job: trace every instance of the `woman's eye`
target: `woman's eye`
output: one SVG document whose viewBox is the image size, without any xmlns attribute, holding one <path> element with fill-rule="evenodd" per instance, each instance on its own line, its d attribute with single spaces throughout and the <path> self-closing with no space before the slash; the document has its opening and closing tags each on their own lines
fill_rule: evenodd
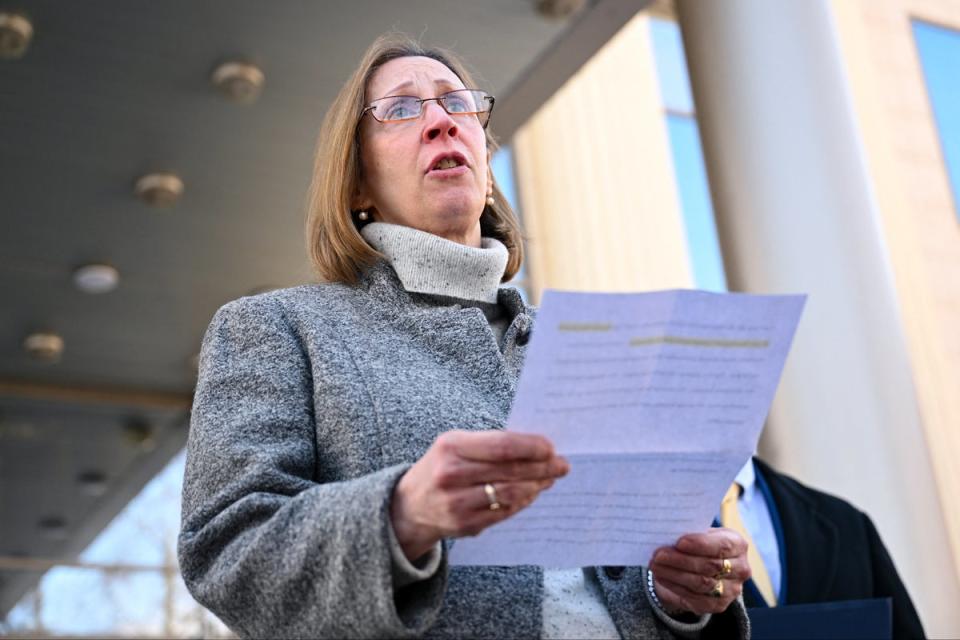
<svg viewBox="0 0 960 640">
<path fill-rule="evenodd" d="M 386 116 L 390 119 L 401 119 L 411 116 L 411 111 L 406 107 L 397 107 L 392 109 Z"/>
<path fill-rule="evenodd" d="M 416 116 L 417 112 L 416 106 L 411 101 L 398 101 L 387 105 L 384 114 L 384 119 L 391 120 L 406 119 L 411 118 Z"/>
<path fill-rule="evenodd" d="M 472 111 L 468 103 L 465 99 L 458 97 L 449 97 L 444 101 L 448 112 L 457 113 L 462 113 Z"/>
</svg>

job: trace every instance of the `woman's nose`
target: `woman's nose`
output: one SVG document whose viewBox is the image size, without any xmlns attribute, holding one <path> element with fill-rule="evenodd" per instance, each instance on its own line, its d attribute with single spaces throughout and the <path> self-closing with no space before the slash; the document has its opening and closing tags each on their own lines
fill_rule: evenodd
<svg viewBox="0 0 960 640">
<path fill-rule="evenodd" d="M 457 124 L 452 117 L 436 102 L 423 103 L 424 115 L 423 113 L 424 123 L 423 136 L 425 141 L 431 141 L 443 135 L 454 137 L 458 136 L 458 129 Z"/>
</svg>

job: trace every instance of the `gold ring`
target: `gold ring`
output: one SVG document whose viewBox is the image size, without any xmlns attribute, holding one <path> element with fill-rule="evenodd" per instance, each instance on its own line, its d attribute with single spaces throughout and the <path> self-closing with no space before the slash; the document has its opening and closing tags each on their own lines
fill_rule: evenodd
<svg viewBox="0 0 960 640">
<path fill-rule="evenodd" d="M 501 505 L 498 500 L 495 488 L 492 483 L 486 483 L 483 488 L 489 502 L 489 508 L 492 512 L 500 509 Z"/>
<path fill-rule="evenodd" d="M 715 598 L 722 598 L 724 591 L 724 586 L 722 580 L 718 580 L 711 591 L 709 595 Z"/>
<path fill-rule="evenodd" d="M 725 558 L 721 559 L 722 567 L 720 572 L 714 576 L 715 579 L 719 579 L 729 577 L 732 573 L 732 564 L 730 560 Z"/>
</svg>

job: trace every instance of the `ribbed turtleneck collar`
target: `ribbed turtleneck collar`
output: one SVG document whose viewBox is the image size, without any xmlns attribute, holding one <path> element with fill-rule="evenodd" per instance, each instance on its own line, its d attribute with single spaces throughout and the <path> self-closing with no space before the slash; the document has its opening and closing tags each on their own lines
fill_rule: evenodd
<svg viewBox="0 0 960 640">
<path fill-rule="evenodd" d="M 386 223 L 374 222 L 363 227 L 360 232 L 368 242 L 386 257 L 407 291 L 462 299 L 496 303 L 500 284 L 509 256 L 507 248 L 498 239 L 482 238 L 480 248 L 469 247 L 414 228 Z"/>
</svg>

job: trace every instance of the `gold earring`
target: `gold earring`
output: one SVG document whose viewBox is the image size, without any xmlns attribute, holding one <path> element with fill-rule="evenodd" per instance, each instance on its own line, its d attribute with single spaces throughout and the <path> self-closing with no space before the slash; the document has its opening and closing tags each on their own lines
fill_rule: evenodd
<svg viewBox="0 0 960 640">
<path fill-rule="evenodd" d="M 358 214 L 358 219 L 365 222 L 369 220 L 369 213 L 366 211 L 360 211 Z"/>
</svg>

